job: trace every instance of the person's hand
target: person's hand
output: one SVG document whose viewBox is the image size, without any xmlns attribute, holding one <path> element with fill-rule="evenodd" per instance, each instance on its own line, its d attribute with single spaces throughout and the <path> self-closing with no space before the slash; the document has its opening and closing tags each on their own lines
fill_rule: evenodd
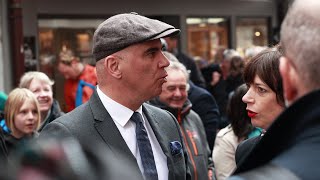
<svg viewBox="0 0 320 180">
<path fill-rule="evenodd" d="M 213 177 L 213 173 L 211 169 L 209 169 L 208 172 L 208 180 L 213 180 L 212 175 Z"/>
<path fill-rule="evenodd" d="M 221 74 L 216 71 L 212 73 L 212 81 L 209 83 L 213 86 L 214 86 L 219 82 L 221 75 Z"/>
</svg>

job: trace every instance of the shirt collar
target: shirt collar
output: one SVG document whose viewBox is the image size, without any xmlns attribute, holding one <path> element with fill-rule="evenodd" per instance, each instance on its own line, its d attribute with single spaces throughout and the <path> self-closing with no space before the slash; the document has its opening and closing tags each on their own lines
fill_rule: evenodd
<svg viewBox="0 0 320 180">
<path fill-rule="evenodd" d="M 130 119 L 134 112 L 130 109 L 115 101 L 109 97 L 101 91 L 98 85 L 97 86 L 97 91 L 98 95 L 101 100 L 103 104 L 103 105 L 108 112 L 112 119 L 117 123 L 123 127 L 125 126 Z M 142 115 L 142 106 L 141 106 L 135 111 L 138 112 Z"/>
</svg>

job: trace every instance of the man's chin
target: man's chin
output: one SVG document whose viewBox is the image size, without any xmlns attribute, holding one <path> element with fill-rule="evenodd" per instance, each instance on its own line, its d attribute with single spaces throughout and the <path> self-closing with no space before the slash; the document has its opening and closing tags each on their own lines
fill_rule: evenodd
<svg viewBox="0 0 320 180">
<path fill-rule="evenodd" d="M 182 107 L 182 105 L 178 104 L 171 104 L 170 107 L 172 108 L 181 109 Z"/>
</svg>

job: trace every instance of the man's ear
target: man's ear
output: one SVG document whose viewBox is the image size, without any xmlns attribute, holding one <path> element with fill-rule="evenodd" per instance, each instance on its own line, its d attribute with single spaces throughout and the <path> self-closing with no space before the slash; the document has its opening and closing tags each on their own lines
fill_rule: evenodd
<svg viewBox="0 0 320 180">
<path fill-rule="evenodd" d="M 119 67 L 119 58 L 118 58 L 114 56 L 110 55 L 111 56 L 107 56 L 104 60 L 104 67 L 107 72 L 112 76 L 116 78 L 121 78 L 122 76 L 122 74 Z"/>
<path fill-rule="evenodd" d="M 285 99 L 289 104 L 296 99 L 297 99 L 298 94 L 299 80 L 297 72 L 295 68 L 288 58 L 283 56 L 280 59 L 279 70 L 282 77 L 283 91 Z"/>
</svg>

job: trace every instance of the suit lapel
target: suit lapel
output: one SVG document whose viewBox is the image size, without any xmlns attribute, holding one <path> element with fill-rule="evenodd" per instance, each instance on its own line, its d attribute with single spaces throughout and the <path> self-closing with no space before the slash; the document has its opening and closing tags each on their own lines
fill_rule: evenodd
<svg viewBox="0 0 320 180">
<path fill-rule="evenodd" d="M 96 91 L 95 89 L 95 91 L 92 95 L 89 102 L 95 121 L 95 127 L 98 132 L 102 138 L 112 151 L 114 154 L 120 156 L 121 158 L 125 158 L 136 163 L 136 159 L 132 153 L 131 152 L 126 143 L 122 137 L 119 131 L 111 117 L 104 107 Z"/>
<path fill-rule="evenodd" d="M 148 109 L 148 107 L 143 105 L 143 111 L 154 133 L 162 149 L 162 150 L 166 156 L 168 160 L 171 159 L 171 155 L 169 150 L 168 147 L 169 140 L 166 135 L 161 134 L 159 125 L 158 121 L 160 121 L 162 120 L 160 116 L 156 116 L 153 112 Z"/>
</svg>

